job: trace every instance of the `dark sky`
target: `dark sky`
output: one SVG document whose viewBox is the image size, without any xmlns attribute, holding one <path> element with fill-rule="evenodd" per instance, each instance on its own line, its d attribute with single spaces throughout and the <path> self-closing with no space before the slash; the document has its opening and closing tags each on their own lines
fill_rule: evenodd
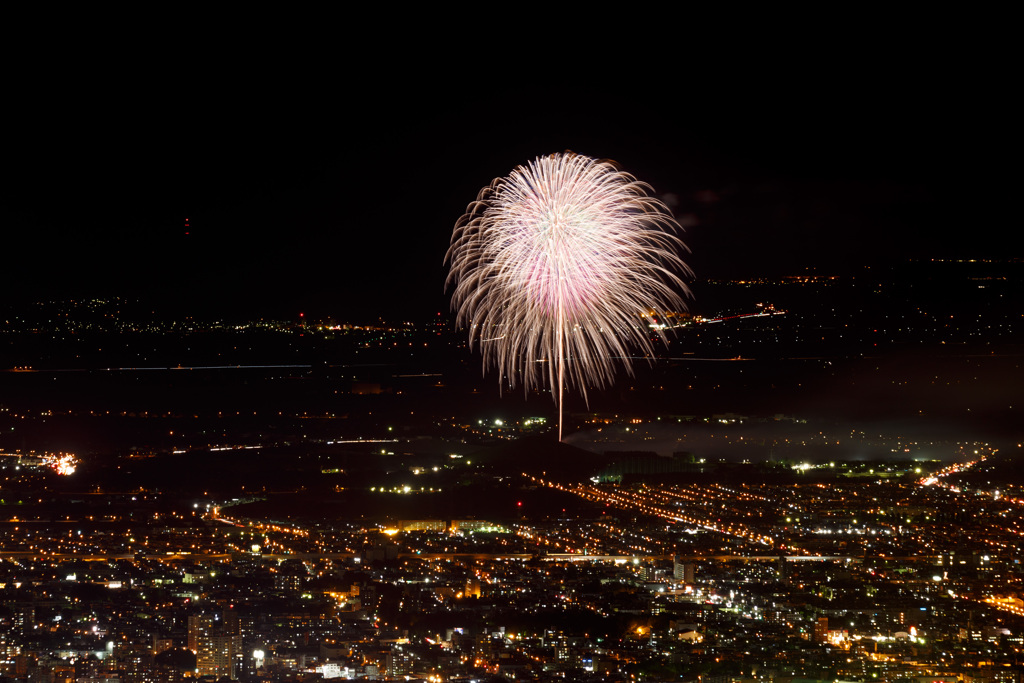
<svg viewBox="0 0 1024 683">
<path fill-rule="evenodd" d="M 836 47 L 827 34 L 808 44 L 679 42 L 650 55 L 630 46 L 605 47 L 595 55 L 562 53 L 532 61 L 474 50 L 440 57 L 428 37 L 371 51 L 337 38 L 297 52 L 256 40 L 229 49 L 191 38 L 148 45 L 147 37 L 95 46 L 83 38 L 51 59 L 21 59 L 5 86 L 7 121 L 2 150 L 5 293 L 7 300 L 113 294 L 150 297 L 201 310 L 291 315 L 300 310 L 346 318 L 376 315 L 422 317 L 445 306 L 443 258 L 454 223 L 481 186 L 537 155 L 567 149 L 616 162 L 653 186 L 685 226 L 696 278 L 793 272 L 810 268 L 829 273 L 904 258 L 1024 256 L 1018 231 L 1003 212 L 1011 183 L 1002 160 L 1012 156 L 1008 106 L 991 51 L 954 50 L 940 37 L 887 35 L 862 41 L 846 35 Z"/>
</svg>

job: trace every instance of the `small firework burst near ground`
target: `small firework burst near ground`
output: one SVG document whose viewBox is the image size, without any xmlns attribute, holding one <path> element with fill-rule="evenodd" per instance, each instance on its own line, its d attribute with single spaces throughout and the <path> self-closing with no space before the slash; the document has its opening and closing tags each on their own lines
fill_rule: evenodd
<svg viewBox="0 0 1024 683">
<path fill-rule="evenodd" d="M 485 369 L 497 369 L 499 384 L 550 389 L 559 409 L 559 437 L 561 441 L 563 392 L 567 384 L 586 397 L 588 387 L 605 387 L 612 381 L 617 363 L 632 371 L 631 354 L 653 355 L 651 320 L 685 308 L 683 297 L 690 293 L 679 276 L 690 272 L 678 255 L 685 247 L 675 234 L 680 228 L 662 202 L 648 195 L 650 187 L 607 162 L 567 152 L 538 158 L 485 186 L 456 225 L 445 261 L 451 264 L 446 287 L 452 291 L 458 325 L 468 327 L 470 347 L 481 349 Z"/>
</svg>

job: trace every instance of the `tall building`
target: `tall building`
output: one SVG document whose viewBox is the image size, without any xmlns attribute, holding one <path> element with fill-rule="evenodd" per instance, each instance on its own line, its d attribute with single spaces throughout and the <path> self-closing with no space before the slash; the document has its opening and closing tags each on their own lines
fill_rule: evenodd
<svg viewBox="0 0 1024 683">
<path fill-rule="evenodd" d="M 241 637 L 236 630 L 226 626 L 220 615 L 206 614 L 189 615 L 188 622 L 188 637 L 189 649 L 196 653 L 198 675 L 229 676 L 233 681 L 236 677 L 235 666 L 236 657 L 242 650 Z"/>
<path fill-rule="evenodd" d="M 168 680 L 166 672 L 158 671 L 151 652 L 141 648 L 125 653 L 119 660 L 119 668 L 122 673 L 123 680 L 127 683 L 163 683 Z"/>
<path fill-rule="evenodd" d="M 215 615 L 207 613 L 191 615 L 188 618 L 188 648 L 195 653 L 198 651 L 200 639 L 207 637 L 219 624 L 219 619 Z"/>
<path fill-rule="evenodd" d="M 28 631 L 34 628 L 36 616 L 36 610 L 34 602 L 19 602 L 14 605 L 13 622 L 14 626 L 19 630 L 24 631 Z"/>
<path fill-rule="evenodd" d="M 777 569 L 776 575 L 779 582 L 788 585 L 791 578 L 791 566 L 787 561 L 785 555 L 780 555 L 777 561 L 776 569 Z"/>
<path fill-rule="evenodd" d="M 673 567 L 673 576 L 678 581 L 687 584 L 693 584 L 695 580 L 695 564 L 680 562 L 678 558 L 675 557 Z"/>
<path fill-rule="evenodd" d="M 827 617 L 819 617 L 814 625 L 812 641 L 816 643 L 823 643 L 827 640 L 829 628 L 829 621 Z"/>
<path fill-rule="evenodd" d="M 416 663 L 416 659 L 410 651 L 403 649 L 401 645 L 394 645 L 386 658 L 386 664 L 388 675 L 395 677 L 400 676 L 408 676 L 413 674 Z"/>
</svg>

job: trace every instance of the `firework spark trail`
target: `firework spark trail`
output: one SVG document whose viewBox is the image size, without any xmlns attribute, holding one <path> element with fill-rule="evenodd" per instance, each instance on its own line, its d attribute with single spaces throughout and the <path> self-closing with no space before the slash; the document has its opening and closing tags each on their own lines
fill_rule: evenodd
<svg viewBox="0 0 1024 683">
<path fill-rule="evenodd" d="M 500 383 L 523 384 L 525 391 L 547 385 L 559 406 L 559 441 L 562 436 L 562 392 L 567 383 L 587 397 L 587 386 L 605 387 L 612 382 L 617 361 L 632 373 L 629 349 L 637 346 L 649 357 L 655 352 L 644 318 L 686 308 L 681 297 L 690 293 L 677 273 L 690 274 L 677 252 L 686 248 L 675 235 L 679 227 L 664 204 L 646 193 L 650 188 L 608 162 L 570 153 L 542 156 L 482 189 L 455 227 L 446 260 L 451 265 L 446 287 L 452 289 L 452 308 L 457 311 L 457 324 L 469 327 L 470 348 L 480 347 L 485 368 L 496 368 Z"/>
</svg>

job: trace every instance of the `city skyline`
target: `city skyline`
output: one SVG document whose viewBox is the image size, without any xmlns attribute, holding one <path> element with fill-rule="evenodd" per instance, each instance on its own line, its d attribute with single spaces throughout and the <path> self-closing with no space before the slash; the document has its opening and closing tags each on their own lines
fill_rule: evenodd
<svg viewBox="0 0 1024 683">
<path fill-rule="evenodd" d="M 619 25 L 598 32 L 583 22 L 502 6 L 500 23 L 475 10 L 457 18 L 438 7 L 357 7 L 325 21 L 242 7 L 223 25 L 208 11 L 163 7 L 153 22 L 139 10 L 63 9 L 35 25 L 12 19 L 7 36 L 0 188 L 4 289 L 0 296 L 0 681 L 269 683 L 332 679 L 472 683 L 501 680 L 523 683 L 1024 683 L 1023 362 L 1024 237 L 1013 227 L 1006 157 L 1013 158 L 1008 45 L 993 27 L 961 17 L 858 8 L 716 23 L 651 6 L 608 15 Z M 552 438 L 561 414 L 541 388 L 513 389 L 484 376 L 444 291 L 451 233 L 479 188 L 535 157 L 567 151 L 613 162 L 646 184 L 682 227 L 690 312 L 665 311 L 669 344 L 655 346 L 633 374 L 609 367 L 608 386 L 566 398 L 566 440 Z"/>
</svg>

